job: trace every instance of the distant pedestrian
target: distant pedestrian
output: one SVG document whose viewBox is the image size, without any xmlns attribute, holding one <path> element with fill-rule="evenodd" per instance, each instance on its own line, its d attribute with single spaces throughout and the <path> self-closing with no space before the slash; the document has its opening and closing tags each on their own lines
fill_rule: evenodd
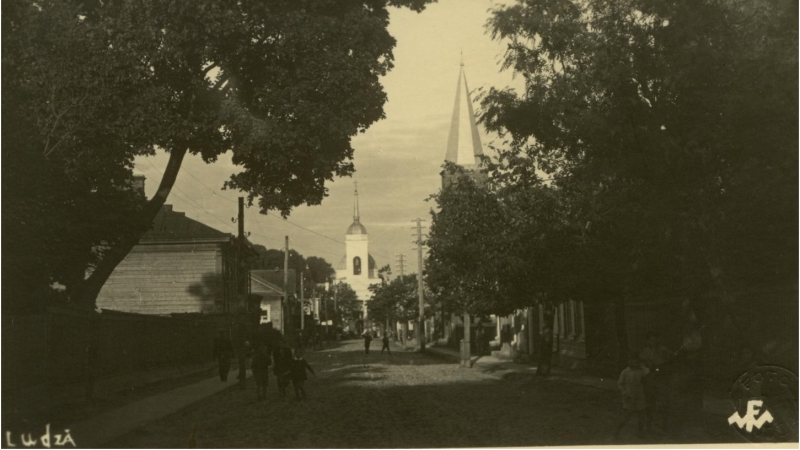
<svg viewBox="0 0 800 450">
<path fill-rule="evenodd" d="M 256 384 L 257 398 L 260 400 L 265 398 L 268 385 L 269 371 L 269 367 L 271 363 L 270 357 L 268 352 L 266 346 L 262 345 L 256 349 L 253 355 L 251 366 L 251 368 Z"/>
<path fill-rule="evenodd" d="M 291 381 L 292 351 L 286 343 L 283 340 L 273 352 L 274 367 L 273 369 L 276 376 L 280 396 L 285 398 L 286 389 Z"/>
<path fill-rule="evenodd" d="M 640 438 L 645 436 L 645 427 L 646 419 L 645 415 L 646 405 L 645 395 L 642 380 L 650 371 L 642 365 L 638 357 L 631 357 L 628 366 L 621 373 L 618 382 L 618 387 L 622 395 L 623 405 L 623 412 L 620 417 L 620 420 L 614 433 L 614 438 L 617 439 L 624 426 L 628 423 L 633 415 L 637 416 L 638 429 Z"/>
<path fill-rule="evenodd" d="M 219 374 L 221 381 L 226 382 L 230 370 L 231 362 L 234 353 L 232 343 L 227 337 L 224 330 L 220 330 L 217 338 L 215 339 L 213 349 L 213 357 L 218 360 Z"/>
<path fill-rule="evenodd" d="M 381 354 L 383 353 L 384 349 L 390 354 L 391 354 L 390 347 L 389 348 L 390 339 L 388 335 L 389 334 L 384 334 L 384 336 L 382 339 L 382 345 Z"/>
<path fill-rule="evenodd" d="M 306 393 L 304 388 L 304 384 L 307 379 L 306 369 L 315 375 L 315 373 L 313 369 L 303 357 L 303 353 L 300 349 L 296 349 L 293 361 L 291 367 L 291 380 L 295 393 L 296 400 L 304 400 L 306 397 Z"/>
<path fill-rule="evenodd" d="M 365 332 L 364 336 L 364 340 L 365 352 L 368 356 L 369 352 L 370 346 L 372 340 L 372 336 L 370 332 Z"/>
<path fill-rule="evenodd" d="M 475 324 L 475 344 L 477 356 L 484 356 L 484 328 L 480 320 Z"/>
</svg>

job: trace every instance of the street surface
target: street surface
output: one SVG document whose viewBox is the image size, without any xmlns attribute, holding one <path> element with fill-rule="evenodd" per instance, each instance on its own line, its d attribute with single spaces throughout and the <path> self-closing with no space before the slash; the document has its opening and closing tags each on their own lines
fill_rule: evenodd
<svg viewBox="0 0 800 450">
<path fill-rule="evenodd" d="M 380 353 L 380 342 L 365 356 L 361 340 L 332 344 L 329 350 L 307 353 L 306 358 L 317 373 L 316 377 L 310 375 L 306 387 L 308 400 L 296 402 L 290 385 L 286 400 L 279 398 L 275 378 L 271 375 L 266 401 L 257 402 L 254 382 L 250 379 L 246 390 L 231 389 L 202 401 L 185 411 L 146 426 L 112 443 L 114 447 L 167 448 L 196 446 L 200 448 L 219 447 L 302 448 L 349 447 L 482 447 L 612 444 L 611 437 L 621 406 L 617 395 L 613 392 L 556 380 L 545 380 L 524 376 L 504 380 L 473 369 L 464 369 L 435 357 L 396 350 L 390 355 Z M 635 422 L 630 422 L 619 443 L 656 443 L 635 438 Z M 716 439 L 731 441 L 725 426 Z M 697 436 L 706 441 L 708 436 Z"/>
</svg>

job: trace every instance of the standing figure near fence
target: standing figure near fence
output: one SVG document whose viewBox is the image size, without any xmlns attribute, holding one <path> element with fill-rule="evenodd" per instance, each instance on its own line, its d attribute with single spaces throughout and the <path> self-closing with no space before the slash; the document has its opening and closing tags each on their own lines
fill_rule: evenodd
<svg viewBox="0 0 800 450">
<path fill-rule="evenodd" d="M 265 345 L 257 347 L 253 356 L 251 366 L 252 373 L 256 383 L 257 399 L 261 400 L 265 398 L 268 385 L 269 366 L 271 365 L 270 357 L 267 349 Z"/>
<path fill-rule="evenodd" d="M 646 405 L 645 395 L 642 380 L 650 371 L 642 365 L 638 357 L 630 357 L 628 366 L 621 373 L 618 382 L 618 387 L 622 395 L 623 407 L 623 411 L 616 429 L 614 433 L 614 440 L 618 439 L 622 430 L 634 415 L 636 414 L 639 434 L 639 437 L 645 437 L 646 431 L 646 419 L 645 415 Z"/>
<path fill-rule="evenodd" d="M 220 330 L 218 337 L 214 340 L 213 356 L 218 362 L 220 380 L 226 382 L 230 370 L 231 362 L 234 353 L 232 344 L 225 334 L 225 330 Z"/>
<path fill-rule="evenodd" d="M 304 388 L 304 384 L 307 379 L 306 370 L 310 371 L 314 376 L 315 374 L 313 369 L 303 357 L 303 353 L 301 349 L 295 349 L 294 357 L 291 363 L 291 380 L 295 393 L 295 399 L 299 401 L 306 399 L 306 393 Z"/>
<path fill-rule="evenodd" d="M 285 397 L 286 389 L 291 381 L 292 351 L 285 341 L 281 341 L 273 353 L 274 367 L 274 372 L 276 376 L 280 397 Z"/>
</svg>

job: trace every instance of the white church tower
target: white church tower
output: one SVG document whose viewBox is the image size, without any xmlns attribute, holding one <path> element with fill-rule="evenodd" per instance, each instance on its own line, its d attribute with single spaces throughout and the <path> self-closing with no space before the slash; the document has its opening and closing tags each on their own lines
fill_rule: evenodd
<svg viewBox="0 0 800 450">
<path fill-rule="evenodd" d="M 337 281 L 346 282 L 356 293 L 358 297 L 363 303 L 364 318 L 367 314 L 366 303 L 371 296 L 368 286 L 379 282 L 375 261 L 369 253 L 369 239 L 367 231 L 360 221 L 357 182 L 355 182 L 353 223 L 348 227 L 345 238 L 345 255 L 337 267 Z"/>
</svg>

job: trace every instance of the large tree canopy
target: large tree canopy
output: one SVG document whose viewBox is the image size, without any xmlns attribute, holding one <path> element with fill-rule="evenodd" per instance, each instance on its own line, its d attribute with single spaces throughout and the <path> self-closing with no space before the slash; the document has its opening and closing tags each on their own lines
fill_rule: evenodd
<svg viewBox="0 0 800 450">
<path fill-rule="evenodd" d="M 540 183 L 536 170 L 546 173 L 554 185 L 571 194 L 597 250 L 616 250 L 619 281 L 633 288 L 636 280 L 649 279 L 645 286 L 674 286 L 688 296 L 713 284 L 725 291 L 747 285 L 797 279 L 797 244 L 797 2 L 593 0 L 552 0 L 496 8 L 488 26 L 496 37 L 510 42 L 504 63 L 525 78 L 525 90 L 521 95 L 509 90 L 492 90 L 483 101 L 483 120 L 487 127 L 508 137 L 512 148 L 501 154 L 500 169 L 524 182 L 526 176 Z"/>
<path fill-rule="evenodd" d="M 372 296 L 368 304 L 370 317 L 383 324 L 387 319 L 391 320 L 408 321 L 419 317 L 418 285 L 416 273 L 396 278 L 387 283 L 375 284 L 369 286 Z M 426 291 L 425 297 L 428 302 L 431 296 Z M 430 312 L 430 305 L 426 303 L 426 310 Z"/>
<path fill-rule="evenodd" d="M 797 283 L 797 3 L 783 1 L 689 0 L 667 1 L 637 0 L 519 0 L 513 5 L 496 7 L 487 26 L 494 36 L 509 43 L 504 66 L 525 78 L 524 92 L 492 89 L 482 98 L 481 120 L 489 130 L 499 133 L 507 144 L 486 167 L 492 173 L 487 186 L 476 185 L 467 175 L 435 197 L 442 211 L 435 213 L 431 231 L 428 279 L 435 291 L 450 296 L 455 307 L 471 313 L 489 312 L 503 314 L 536 301 L 549 306 L 566 299 L 615 301 L 619 307 L 627 296 L 650 298 L 679 295 L 696 301 L 711 290 L 729 307 L 736 298 L 731 292 L 761 283 Z M 546 329 L 553 323 L 545 307 Z"/>
<path fill-rule="evenodd" d="M 73 299 L 90 307 L 104 282 L 148 227 L 169 194 L 186 153 L 197 154 L 210 164 L 221 154 L 232 150 L 233 162 L 244 169 L 227 180 L 225 187 L 244 191 L 263 211 L 278 209 L 286 216 L 295 205 L 320 203 L 326 194 L 325 181 L 353 174 L 351 137 L 382 118 L 386 96 L 378 79 L 392 68 L 394 40 L 387 32 L 389 6 L 404 6 L 420 12 L 430 0 L 331 0 L 167 1 L 163 0 L 95 2 L 11 0 L 3 3 L 3 164 L 4 241 L 13 243 L 5 252 L 3 278 L 14 282 L 14 296 L 26 300 L 35 290 L 56 281 L 66 285 Z M 158 147 L 171 156 L 155 197 L 146 202 L 129 191 L 134 157 L 153 154 Z"/>
</svg>

